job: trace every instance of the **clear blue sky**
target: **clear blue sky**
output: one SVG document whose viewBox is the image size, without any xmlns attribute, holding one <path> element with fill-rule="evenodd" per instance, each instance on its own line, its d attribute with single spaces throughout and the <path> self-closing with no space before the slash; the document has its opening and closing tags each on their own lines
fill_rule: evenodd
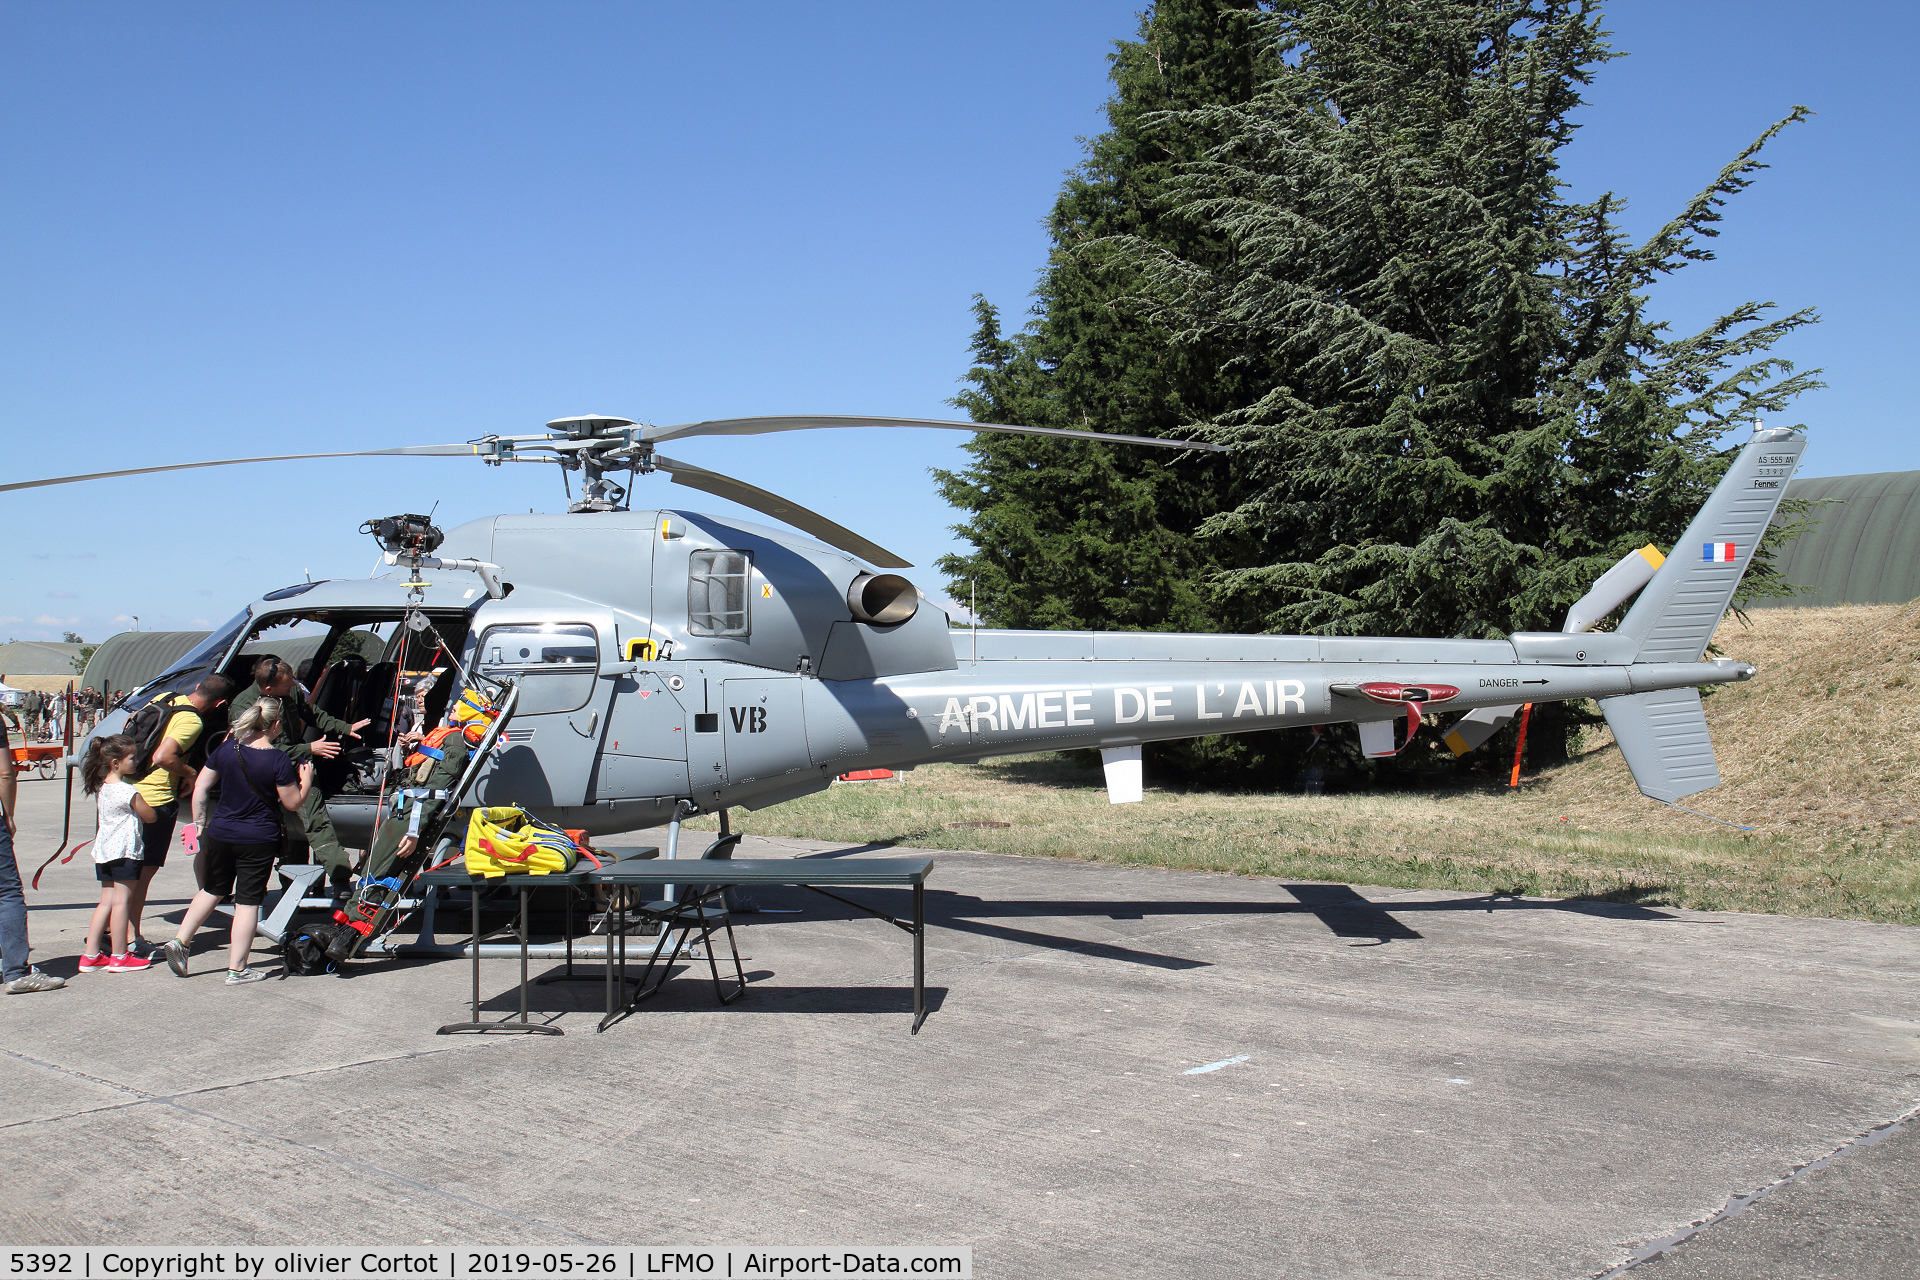
<svg viewBox="0 0 1920 1280">
<path fill-rule="evenodd" d="M 960 5 L 12 5 L 1 9 L 0 438 L 10 479 L 230 455 L 457 441 L 589 410 L 663 422 L 786 411 L 944 416 L 966 366 L 970 295 L 981 291 L 1019 318 L 1046 248 L 1041 221 L 1082 137 L 1100 129 L 1109 43 L 1134 31 L 1133 0 Z M 1624 58 L 1600 70 L 1565 168 L 1577 196 L 1609 187 L 1631 198 L 1635 229 L 1653 228 L 1746 142 L 1798 101 L 1820 112 L 1773 148 L 1774 168 L 1729 211 L 1718 259 L 1659 286 L 1656 307 L 1683 329 L 1748 298 L 1819 307 L 1827 320 L 1786 350 L 1832 383 L 1789 415 L 1814 430 L 1808 474 L 1920 468 L 1906 367 L 1915 336 L 1914 79 L 1906 64 L 1920 24 L 1909 6 L 1633 2 L 1607 11 Z M 303 577 L 365 575 L 375 551 L 355 530 L 365 517 L 438 505 L 440 523 L 564 503 L 552 468 L 487 469 L 457 460 L 366 460 L 253 467 L 102 482 L 0 497 L 9 546 L 0 563 L 0 639 L 111 634 L 137 613 L 146 629 L 204 627 L 260 592 Z M 956 544 L 926 468 L 963 465 L 957 435 L 870 431 L 684 443 L 674 455 L 779 491 L 906 555 L 930 595 L 942 588 L 930 561 Z M 734 509 L 658 479 L 643 482 L 635 504 Z"/>
</svg>

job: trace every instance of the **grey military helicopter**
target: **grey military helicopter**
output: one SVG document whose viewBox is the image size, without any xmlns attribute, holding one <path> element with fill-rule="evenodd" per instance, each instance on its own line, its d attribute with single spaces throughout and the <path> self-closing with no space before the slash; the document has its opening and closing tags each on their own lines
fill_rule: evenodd
<svg viewBox="0 0 1920 1280">
<path fill-rule="evenodd" d="M 1750 664 L 1702 657 L 1806 447 L 1800 431 L 1757 426 L 1671 556 L 1650 548 L 1629 554 L 1571 609 L 1561 633 L 1517 633 L 1504 640 L 959 629 L 900 573 L 905 560 L 821 515 L 741 481 L 661 456 L 658 445 L 690 437 L 884 425 L 1018 433 L 1180 449 L 1218 449 L 1216 444 L 1009 425 L 878 417 L 752 417 L 659 427 L 605 415 L 551 420 L 543 433 L 441 445 L 179 464 L 1 485 L 0 490 L 246 462 L 357 456 L 468 456 L 493 465 L 542 461 L 581 474 L 583 492 L 564 514 L 491 515 L 442 532 L 421 516 L 368 522 L 404 579 L 308 581 L 263 594 L 122 705 L 127 712 L 216 671 L 239 672 L 242 652 L 294 622 L 327 625 L 326 654 L 346 631 L 394 624 L 380 661 L 331 667 L 312 692 L 316 705 L 348 719 L 372 718 L 368 741 L 387 740 L 401 672 L 434 676 L 423 695 L 428 723 L 436 723 L 464 679 L 514 690 L 512 718 L 477 754 L 466 804 L 521 804 L 554 823 L 600 836 L 671 823 L 695 813 L 766 807 L 822 790 L 845 772 L 1075 747 L 1101 750 L 1111 801 L 1140 800 L 1142 745 L 1203 735 L 1353 722 L 1367 756 L 1396 754 L 1427 714 L 1464 711 L 1447 736 L 1457 752 L 1481 744 L 1523 703 L 1597 698 L 1642 793 L 1669 805 L 1720 782 L 1698 688 L 1752 677 Z M 774 517 L 802 534 L 678 509 L 632 509 L 619 472 L 656 473 Z M 383 779 L 363 765 L 336 783 L 328 807 L 345 843 L 366 845 L 375 824 Z M 1639 598 L 1611 632 L 1592 629 L 1637 593 Z"/>
</svg>

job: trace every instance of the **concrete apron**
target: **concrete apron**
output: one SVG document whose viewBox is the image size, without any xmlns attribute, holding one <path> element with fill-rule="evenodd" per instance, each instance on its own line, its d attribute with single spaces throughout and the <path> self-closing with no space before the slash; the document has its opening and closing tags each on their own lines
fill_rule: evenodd
<svg viewBox="0 0 1920 1280">
<path fill-rule="evenodd" d="M 193 976 L 87 974 L 55 994 L 0 998 L 0 1109 L 9 1166 L 0 1233 L 8 1243 L 972 1244 L 980 1276 L 1591 1276 L 1920 1102 L 1920 932 L 1866 924 L 1329 886 L 964 853 L 940 853 L 928 895 L 930 1020 L 910 1039 L 908 937 L 802 890 L 755 890 L 764 905 L 803 913 L 739 917 L 753 986 L 732 1008 L 716 1008 L 704 964 L 683 968 L 661 997 L 603 1035 L 592 1034 L 602 990 L 595 982 L 535 987 L 534 1003 L 566 1036 L 435 1037 L 437 1025 L 464 1017 L 468 964 L 374 960 L 348 979 L 308 978 L 225 988 L 219 938 L 203 936 Z M 87 863 L 51 868 L 31 899 L 37 961 L 70 976 L 97 888 Z M 55 847 L 61 782 L 22 783 L 22 871 Z M 153 887 L 147 935 L 164 939 L 194 886 L 178 849 Z M 501 1017 L 515 1007 L 515 963 L 484 961 L 483 994 Z M 749 839 L 741 856 L 815 856 L 835 845 Z M 904 915 L 906 891 L 866 890 L 861 899 Z"/>
</svg>

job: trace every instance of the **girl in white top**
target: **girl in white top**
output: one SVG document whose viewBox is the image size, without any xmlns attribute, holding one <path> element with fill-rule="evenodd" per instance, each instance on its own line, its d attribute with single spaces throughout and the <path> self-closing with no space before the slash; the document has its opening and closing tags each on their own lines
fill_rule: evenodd
<svg viewBox="0 0 1920 1280">
<path fill-rule="evenodd" d="M 98 797 L 99 827 L 91 846 L 97 878 L 101 885 L 101 898 L 93 913 L 79 966 L 80 972 L 137 972 L 150 967 L 147 958 L 128 953 L 129 911 L 133 887 L 139 880 L 142 862 L 142 823 L 155 821 L 155 812 L 127 777 L 134 767 L 138 746 L 129 736 L 109 735 L 92 741 L 81 769 L 85 792 Z M 101 954 L 102 932 L 109 935 L 112 952 Z"/>
</svg>

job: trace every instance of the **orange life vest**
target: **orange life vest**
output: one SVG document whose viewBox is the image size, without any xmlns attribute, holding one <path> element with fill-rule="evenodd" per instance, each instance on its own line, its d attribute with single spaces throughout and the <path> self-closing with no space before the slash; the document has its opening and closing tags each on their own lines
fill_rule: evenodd
<svg viewBox="0 0 1920 1280">
<path fill-rule="evenodd" d="M 464 732 L 461 726 L 447 726 L 430 731 L 416 750 L 406 758 L 405 763 L 408 768 L 416 767 L 431 760 L 436 761 L 444 758 L 443 743 L 452 735 Z M 472 726 L 480 729 L 484 733 L 484 726 Z"/>
</svg>

